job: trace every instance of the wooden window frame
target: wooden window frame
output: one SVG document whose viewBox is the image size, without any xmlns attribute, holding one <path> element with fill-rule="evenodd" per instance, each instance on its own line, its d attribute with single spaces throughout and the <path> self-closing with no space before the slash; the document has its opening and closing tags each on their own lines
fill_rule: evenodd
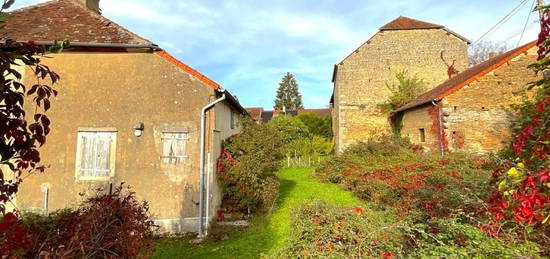
<svg viewBox="0 0 550 259">
<path fill-rule="evenodd" d="M 230 127 L 231 129 L 235 129 L 236 127 L 235 114 L 231 109 L 230 112 Z"/>
<path fill-rule="evenodd" d="M 190 139 L 189 132 L 187 131 L 163 131 L 161 134 L 161 154 L 160 159 L 162 164 L 169 165 L 178 165 L 185 164 L 189 159 L 188 147 Z M 186 142 L 182 152 L 185 154 L 181 155 L 167 156 L 164 153 L 164 140 L 167 139 L 173 139 L 171 138 L 167 138 L 166 139 L 165 134 L 182 134 L 186 135 L 184 137 L 179 139 L 180 140 L 184 140 L 182 141 Z M 173 163 L 169 162 L 164 162 L 164 159 L 173 159 L 177 160 Z M 179 163 L 178 160 L 182 160 Z"/>
<path fill-rule="evenodd" d="M 79 128 L 77 134 L 77 147 L 76 151 L 75 172 L 75 178 L 79 181 L 110 181 L 115 176 L 116 160 L 116 156 L 117 130 L 114 128 Z M 83 176 L 81 168 L 82 164 L 82 145 L 83 145 L 81 136 L 84 134 L 89 134 L 92 133 L 112 133 L 112 140 L 110 144 L 109 163 L 109 176 Z"/>
</svg>

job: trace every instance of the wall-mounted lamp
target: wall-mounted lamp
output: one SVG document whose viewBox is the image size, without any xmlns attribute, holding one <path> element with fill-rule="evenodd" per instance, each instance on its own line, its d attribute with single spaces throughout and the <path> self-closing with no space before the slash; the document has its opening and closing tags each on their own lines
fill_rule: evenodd
<svg viewBox="0 0 550 259">
<path fill-rule="evenodd" d="M 143 133 L 144 127 L 144 123 L 141 122 L 139 123 L 138 124 L 134 126 L 134 134 L 136 137 L 140 137 Z"/>
</svg>

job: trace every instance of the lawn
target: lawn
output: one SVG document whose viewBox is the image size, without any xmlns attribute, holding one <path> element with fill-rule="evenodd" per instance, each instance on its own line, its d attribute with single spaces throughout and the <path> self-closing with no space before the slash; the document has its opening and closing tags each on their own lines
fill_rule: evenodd
<svg viewBox="0 0 550 259">
<path fill-rule="evenodd" d="M 277 208 L 273 213 L 256 217 L 251 227 L 225 240 L 217 242 L 207 242 L 194 246 L 190 245 L 189 238 L 177 238 L 163 239 L 157 244 L 153 258 L 258 258 L 262 255 L 274 255 L 288 240 L 289 232 L 291 228 L 291 214 L 293 209 L 314 197 L 334 204 L 346 206 L 357 206 L 365 204 L 349 192 L 344 190 L 338 185 L 321 182 L 311 177 L 312 169 L 284 169 L 280 174 L 280 200 Z"/>
</svg>

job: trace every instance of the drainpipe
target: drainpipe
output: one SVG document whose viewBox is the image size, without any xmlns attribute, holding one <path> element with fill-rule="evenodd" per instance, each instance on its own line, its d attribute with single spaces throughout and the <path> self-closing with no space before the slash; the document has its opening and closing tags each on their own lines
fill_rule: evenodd
<svg viewBox="0 0 550 259">
<path fill-rule="evenodd" d="M 437 103 L 435 102 L 439 101 L 437 99 L 433 99 L 432 101 L 432 105 L 437 108 L 438 113 L 437 117 L 438 116 L 439 138 L 438 140 L 440 152 L 443 156 L 445 152 L 443 141 L 443 137 L 444 131 L 441 118 L 442 116 L 440 107 L 437 107 Z"/>
<path fill-rule="evenodd" d="M 203 223 L 204 219 L 205 201 L 204 203 L 205 193 L 205 174 L 204 176 L 205 168 L 205 150 L 206 120 L 206 113 L 217 104 L 225 100 L 226 96 L 225 90 L 219 91 L 223 94 L 222 97 L 203 107 L 201 111 L 201 120 L 200 143 L 200 158 L 199 171 L 200 179 L 199 186 L 200 190 L 199 192 L 200 196 L 199 205 L 199 239 L 205 236 L 204 224 Z"/>
</svg>

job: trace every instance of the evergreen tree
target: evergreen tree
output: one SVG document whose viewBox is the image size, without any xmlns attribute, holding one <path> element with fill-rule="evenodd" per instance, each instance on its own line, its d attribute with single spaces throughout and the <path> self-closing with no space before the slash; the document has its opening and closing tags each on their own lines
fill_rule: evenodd
<svg viewBox="0 0 550 259">
<path fill-rule="evenodd" d="M 279 110 L 283 110 L 284 107 L 287 110 L 296 110 L 303 109 L 302 99 L 299 91 L 299 87 L 293 74 L 287 72 L 285 76 L 283 77 L 276 94 L 274 109 Z"/>
</svg>

